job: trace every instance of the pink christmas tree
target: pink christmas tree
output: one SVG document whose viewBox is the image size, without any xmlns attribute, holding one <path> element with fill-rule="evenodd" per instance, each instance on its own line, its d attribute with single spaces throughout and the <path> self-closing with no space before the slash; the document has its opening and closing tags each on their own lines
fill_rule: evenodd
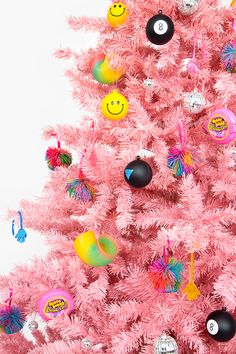
<svg viewBox="0 0 236 354">
<path fill-rule="evenodd" d="M 57 138 L 63 146 L 46 154 L 51 172 L 42 197 L 33 202 L 22 201 L 20 209 L 24 218 L 24 228 L 41 231 L 51 249 L 45 260 L 35 260 L 32 266 L 21 266 L 7 277 L 0 277 L 0 288 L 6 295 L 10 287 L 14 290 L 13 302 L 27 317 L 24 328 L 15 334 L 6 334 L 4 328 L 0 336 L 0 354 L 53 354 L 99 352 L 114 353 L 177 353 L 177 349 L 173 350 L 153 348 L 155 341 L 165 333 L 176 341 L 180 353 L 219 353 L 235 354 L 236 339 L 218 340 L 221 330 L 220 324 L 213 317 L 206 325 L 207 316 L 225 306 L 233 319 L 236 301 L 236 242 L 236 182 L 234 152 L 236 100 L 236 77 L 231 68 L 236 64 L 231 57 L 225 69 L 221 60 L 222 49 L 236 36 L 231 22 L 236 15 L 235 9 L 221 9 L 217 0 L 179 2 L 162 0 L 124 0 L 124 4 L 114 2 L 108 12 L 108 18 L 69 18 L 69 24 L 73 30 L 99 31 L 101 35 L 96 49 L 80 53 L 67 49 L 56 52 L 57 58 L 74 60 L 74 66 L 66 73 L 73 87 L 73 96 L 83 110 L 89 112 L 78 125 L 67 125 L 47 128 L 44 135 L 46 139 Z M 45 294 L 58 289 L 62 290 L 59 302 L 50 305 L 54 310 L 63 305 L 63 295 L 68 301 L 68 308 L 49 320 L 44 307 Z M 147 21 L 158 14 L 153 23 Z"/>
</svg>

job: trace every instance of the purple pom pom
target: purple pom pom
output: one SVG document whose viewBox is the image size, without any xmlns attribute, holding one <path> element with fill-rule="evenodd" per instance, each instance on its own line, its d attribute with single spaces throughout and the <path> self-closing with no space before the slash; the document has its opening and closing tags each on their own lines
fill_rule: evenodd
<svg viewBox="0 0 236 354">
<path fill-rule="evenodd" d="M 0 312 L 0 327 L 2 327 L 6 334 L 13 334 L 19 332 L 23 327 L 25 321 L 25 317 L 22 311 L 18 308 L 14 306 L 13 306 L 9 309 L 1 309 Z"/>
</svg>

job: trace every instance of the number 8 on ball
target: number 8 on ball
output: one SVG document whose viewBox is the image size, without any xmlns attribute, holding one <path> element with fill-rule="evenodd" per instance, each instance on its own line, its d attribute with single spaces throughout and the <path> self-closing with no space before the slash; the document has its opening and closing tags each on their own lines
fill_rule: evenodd
<svg viewBox="0 0 236 354">
<path fill-rule="evenodd" d="M 149 19 L 149 20 L 146 27 L 146 33 L 147 37 L 151 43 L 158 45 L 163 45 L 170 41 L 172 38 L 174 34 L 174 24 L 170 17 L 163 15 L 161 9 L 158 14 Z"/>
</svg>

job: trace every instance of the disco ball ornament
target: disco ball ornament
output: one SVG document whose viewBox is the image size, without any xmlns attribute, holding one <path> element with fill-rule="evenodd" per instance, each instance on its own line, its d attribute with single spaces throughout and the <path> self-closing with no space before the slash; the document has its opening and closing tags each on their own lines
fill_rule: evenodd
<svg viewBox="0 0 236 354">
<path fill-rule="evenodd" d="M 234 318 L 230 313 L 226 311 L 226 307 L 221 310 L 217 310 L 211 313 L 207 318 L 206 323 L 206 327 L 208 335 L 213 339 L 219 342 L 226 342 L 232 339 L 234 336 L 236 332 L 236 322 Z"/>
<path fill-rule="evenodd" d="M 38 323 L 35 321 L 31 321 L 28 326 L 28 328 L 32 331 L 39 329 L 38 328 Z"/>
<path fill-rule="evenodd" d="M 158 14 L 149 19 L 146 26 L 146 33 L 148 40 L 152 43 L 156 45 L 163 45 L 169 42 L 172 38 L 174 34 L 174 24 L 171 18 L 163 14 L 161 10 L 160 10 Z"/>
<path fill-rule="evenodd" d="M 154 86 L 154 80 L 149 78 L 148 78 L 144 80 L 143 84 L 145 88 L 150 88 Z"/>
<path fill-rule="evenodd" d="M 137 159 L 129 163 L 126 167 L 124 171 L 124 177 L 126 182 L 131 186 L 135 188 L 143 188 L 145 187 L 151 182 L 153 174 L 152 175 L 152 170 L 149 164 L 146 162 L 140 159 L 138 155 Z"/>
<path fill-rule="evenodd" d="M 199 5 L 199 1 L 197 0 L 178 0 L 177 5 L 179 11 L 184 15 L 191 15 L 197 11 Z"/>
<path fill-rule="evenodd" d="M 172 337 L 167 335 L 164 333 L 155 341 L 154 346 L 154 354 L 178 354 L 178 347 L 176 342 Z"/>
<path fill-rule="evenodd" d="M 80 346 L 81 344 L 81 349 L 86 350 L 90 350 L 93 346 L 93 345 L 92 341 L 88 338 L 83 338 L 81 341 Z"/>
<path fill-rule="evenodd" d="M 205 97 L 199 92 L 196 89 L 186 95 L 184 99 L 184 108 L 187 112 L 195 114 L 202 112 L 205 107 L 206 103 Z"/>
</svg>

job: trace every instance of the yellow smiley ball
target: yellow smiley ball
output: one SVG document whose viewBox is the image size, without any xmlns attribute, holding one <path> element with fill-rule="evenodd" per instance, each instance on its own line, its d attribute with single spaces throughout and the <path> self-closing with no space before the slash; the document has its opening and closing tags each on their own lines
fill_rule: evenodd
<svg viewBox="0 0 236 354">
<path fill-rule="evenodd" d="M 128 17 L 128 13 L 127 8 L 122 2 L 117 2 L 119 3 L 116 3 L 111 6 L 110 7 L 107 14 L 107 19 L 110 25 L 114 28 L 115 28 L 124 24 L 126 21 Z"/>
<path fill-rule="evenodd" d="M 108 119 L 114 121 L 123 119 L 127 114 L 128 112 L 128 102 L 125 97 L 121 94 L 116 91 L 118 90 L 113 90 L 113 92 L 104 97 L 102 101 L 101 109 L 104 116 Z"/>
</svg>

